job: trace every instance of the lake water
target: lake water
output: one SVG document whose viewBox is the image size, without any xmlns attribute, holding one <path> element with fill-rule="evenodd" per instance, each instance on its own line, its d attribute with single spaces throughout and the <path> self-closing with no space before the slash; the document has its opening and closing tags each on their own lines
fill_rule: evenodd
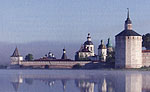
<svg viewBox="0 0 150 92">
<path fill-rule="evenodd" d="M 111 71 L 105 70 L 107 71 L 101 70 L 0 70 L 0 92 L 150 92 L 150 72 L 146 71 L 118 71 L 120 70 L 115 71 Z"/>
</svg>

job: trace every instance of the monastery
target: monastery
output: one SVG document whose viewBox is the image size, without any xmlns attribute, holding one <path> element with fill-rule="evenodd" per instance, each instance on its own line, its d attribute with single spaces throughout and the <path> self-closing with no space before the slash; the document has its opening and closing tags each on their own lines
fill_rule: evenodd
<svg viewBox="0 0 150 92">
<path fill-rule="evenodd" d="M 90 33 L 88 33 L 87 40 L 88 41 L 85 41 L 81 47 L 75 54 L 75 60 L 68 59 L 66 54 L 66 50 L 64 48 L 63 50 L 63 54 L 61 58 L 62 59 L 56 59 L 54 56 L 50 51 L 49 54 L 42 58 L 31 61 L 27 61 L 23 60 L 23 58 L 19 53 L 17 47 L 15 50 L 12 56 L 11 57 L 11 65 L 18 65 L 22 67 L 43 68 L 71 68 L 75 65 L 79 64 L 79 65 L 83 66 L 89 63 L 93 62 L 102 63 L 106 63 L 107 65 L 107 59 L 110 54 L 108 53 L 114 52 L 114 50 L 110 41 L 110 38 L 108 38 L 108 41 L 106 45 L 105 45 L 103 40 L 101 40 L 101 44 L 99 45 L 97 49 L 98 49 L 97 56 L 94 49 L 94 45 L 91 39 Z M 130 19 L 129 12 L 129 10 L 128 9 L 127 18 L 124 25 L 124 30 L 115 36 L 115 68 L 140 68 L 144 66 L 149 67 L 150 65 L 150 50 L 142 50 L 142 36 L 136 32 L 132 29 L 132 23 Z"/>
</svg>

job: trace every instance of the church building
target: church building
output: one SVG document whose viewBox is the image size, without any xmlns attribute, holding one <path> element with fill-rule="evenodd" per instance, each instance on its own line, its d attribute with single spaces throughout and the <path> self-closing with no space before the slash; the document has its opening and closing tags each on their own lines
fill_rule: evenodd
<svg viewBox="0 0 150 92">
<path fill-rule="evenodd" d="M 77 51 L 75 56 L 75 60 L 89 60 L 91 56 L 92 57 L 95 56 L 94 49 L 94 45 L 92 41 L 91 42 L 91 37 L 89 32 L 88 34 L 87 41 L 85 41 L 83 45 L 80 47 L 79 51 Z"/>
</svg>

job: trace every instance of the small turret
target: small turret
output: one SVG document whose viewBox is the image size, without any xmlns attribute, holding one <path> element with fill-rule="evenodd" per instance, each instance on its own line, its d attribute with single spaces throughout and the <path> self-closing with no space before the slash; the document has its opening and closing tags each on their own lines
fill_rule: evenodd
<svg viewBox="0 0 150 92">
<path fill-rule="evenodd" d="M 61 58 L 62 59 L 67 59 L 66 51 L 64 47 L 63 52 L 63 54 Z"/>
<path fill-rule="evenodd" d="M 19 53 L 17 46 L 11 57 L 11 64 L 14 65 L 18 65 L 22 60 L 23 62 L 23 58 Z"/>
</svg>

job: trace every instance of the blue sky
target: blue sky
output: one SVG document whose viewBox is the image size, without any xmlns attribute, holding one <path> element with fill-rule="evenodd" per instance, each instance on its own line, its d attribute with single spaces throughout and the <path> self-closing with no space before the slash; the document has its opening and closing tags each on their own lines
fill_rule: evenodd
<svg viewBox="0 0 150 92">
<path fill-rule="evenodd" d="M 1 0 L 0 3 L 0 41 L 2 42 L 21 43 L 26 43 L 36 41 L 54 41 L 67 43 L 74 42 L 78 43 L 82 43 L 86 40 L 87 32 L 91 33 L 92 39 L 93 41 L 98 42 L 102 39 L 106 40 L 109 37 L 114 40 L 114 36 L 123 30 L 124 24 L 124 22 L 126 18 L 127 8 L 130 8 L 130 15 L 133 25 L 133 29 L 137 31 L 138 33 L 143 34 L 148 33 L 150 28 L 150 0 Z"/>
</svg>

